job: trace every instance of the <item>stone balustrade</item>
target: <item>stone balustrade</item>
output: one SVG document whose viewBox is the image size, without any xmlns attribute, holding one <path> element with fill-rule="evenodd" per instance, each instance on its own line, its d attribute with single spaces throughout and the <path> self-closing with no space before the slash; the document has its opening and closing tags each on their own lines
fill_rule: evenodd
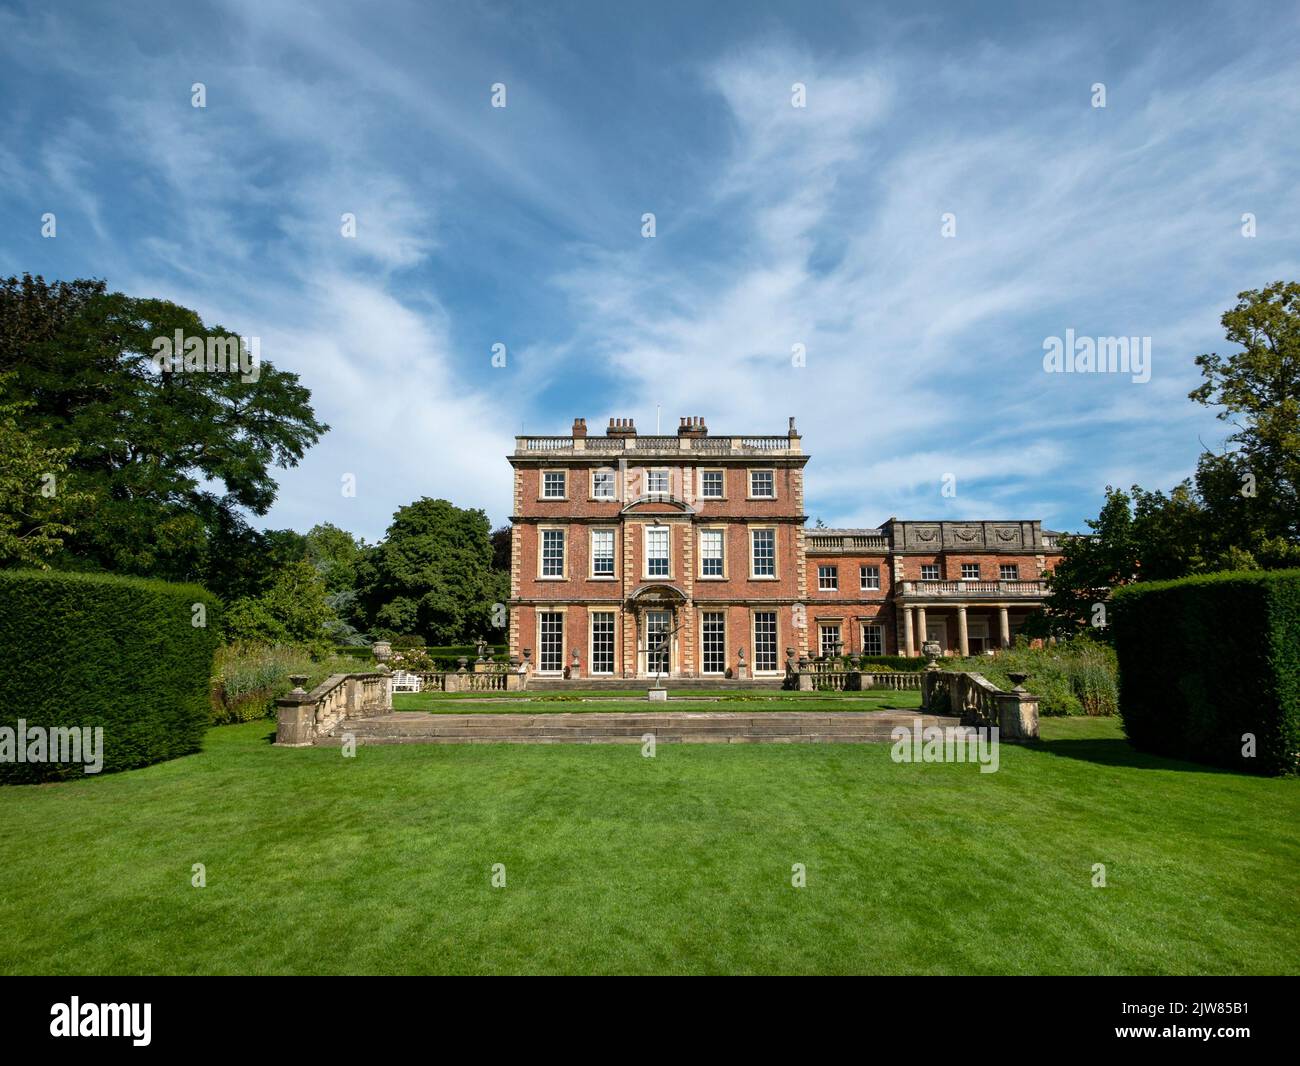
<svg viewBox="0 0 1300 1066">
<path fill-rule="evenodd" d="M 896 691 L 916 691 L 922 688 L 921 672 L 903 671 L 872 671 L 867 663 L 857 664 L 854 655 L 812 660 L 800 659 L 797 664 L 793 658 L 788 656 L 786 665 L 787 687 L 805 691 L 860 691 L 878 688 Z"/>
<path fill-rule="evenodd" d="M 446 692 L 497 692 L 520 691 L 527 687 L 527 674 L 517 669 L 508 669 L 493 663 L 495 668 L 471 671 L 464 668 L 454 671 L 424 672 L 416 674 L 422 679 L 422 689 Z"/>
<path fill-rule="evenodd" d="M 1008 580 L 986 581 L 934 580 L 919 580 L 901 582 L 901 592 L 904 597 L 911 598 L 993 599 L 1042 598 L 1047 594 L 1047 582 L 1043 580 Z"/>
<path fill-rule="evenodd" d="M 700 437 L 656 435 L 590 437 L 516 436 L 515 454 L 520 457 L 541 454 L 574 454 L 588 451 L 619 454 L 628 453 L 658 456 L 686 453 L 775 457 L 802 455 L 800 437 L 788 435 L 760 436 Z"/>
<path fill-rule="evenodd" d="M 327 733 L 343 719 L 365 717 L 384 713 L 392 709 L 390 678 L 386 672 L 378 672 L 331 675 L 309 692 L 301 688 L 307 679 L 302 675 L 293 675 L 295 689 L 277 701 L 277 730 L 275 744 L 279 746 L 308 746 L 319 736 Z"/>
<path fill-rule="evenodd" d="M 1020 687 L 1008 691 L 999 689 L 980 674 L 931 668 L 922 673 L 922 709 L 925 713 L 958 716 L 965 725 L 998 727 L 1001 741 L 1037 740 L 1039 733 L 1039 698 Z"/>
</svg>

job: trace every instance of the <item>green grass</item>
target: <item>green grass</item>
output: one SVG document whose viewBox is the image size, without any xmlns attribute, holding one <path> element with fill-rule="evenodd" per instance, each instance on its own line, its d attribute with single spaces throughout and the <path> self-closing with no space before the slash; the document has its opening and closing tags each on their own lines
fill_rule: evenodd
<svg viewBox="0 0 1300 1066">
<path fill-rule="evenodd" d="M 530 699 L 496 699 L 519 694 L 496 693 L 486 698 L 484 694 L 394 693 L 394 709 L 401 711 L 427 711 L 431 713 L 570 713 L 700 711 L 731 711 L 742 713 L 805 711 L 865 711 L 919 709 L 921 701 L 920 691 L 882 692 L 844 694 L 828 693 L 723 694 L 706 698 L 685 698 L 672 695 L 666 703 L 653 703 L 633 693 L 600 693 L 590 696 L 577 692 L 539 694 Z M 708 694 L 691 692 L 690 696 L 703 696 Z"/>
<path fill-rule="evenodd" d="M 1111 719 L 1045 720 L 1041 746 L 1002 748 L 1000 772 L 982 775 L 971 765 L 895 765 L 888 745 L 662 745 L 650 760 L 635 746 L 392 745 L 363 748 L 350 760 L 335 749 L 275 749 L 264 722 L 213 729 L 203 753 L 132 772 L 59 784 L 0 788 L 0 973 L 499 973 L 512 972 L 1235 973 L 1300 971 L 1300 781 L 1237 775 L 1133 753 Z M 191 865 L 206 863 L 208 888 L 191 888 Z M 807 864 L 807 888 L 791 888 L 791 864 Z M 1092 865 L 1105 862 L 1109 888 L 1091 888 Z M 493 863 L 506 864 L 507 888 L 489 887 Z"/>
</svg>

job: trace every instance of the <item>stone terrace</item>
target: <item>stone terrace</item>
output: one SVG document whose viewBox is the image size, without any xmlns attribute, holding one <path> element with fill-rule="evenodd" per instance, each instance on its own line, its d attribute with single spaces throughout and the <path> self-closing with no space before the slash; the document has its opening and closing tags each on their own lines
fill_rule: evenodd
<svg viewBox="0 0 1300 1066">
<path fill-rule="evenodd" d="M 352 734 L 361 743 L 641 743 L 645 734 L 654 734 L 657 743 L 843 743 L 890 742 L 890 731 L 900 725 L 910 728 L 918 718 L 924 726 L 958 726 L 959 718 L 908 712 L 677 712 L 614 712 L 510 714 L 432 714 L 421 712 L 394 712 L 373 717 L 343 721 L 314 742 L 318 745 L 340 745 L 345 734 Z"/>
</svg>

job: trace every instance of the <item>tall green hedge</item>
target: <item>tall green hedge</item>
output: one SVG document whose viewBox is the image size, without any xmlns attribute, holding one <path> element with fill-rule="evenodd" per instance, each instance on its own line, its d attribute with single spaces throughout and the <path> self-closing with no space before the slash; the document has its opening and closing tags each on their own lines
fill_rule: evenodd
<svg viewBox="0 0 1300 1066">
<path fill-rule="evenodd" d="M 198 751 L 210 720 L 209 691 L 213 654 L 218 642 L 218 600 L 199 586 L 103 575 L 26 571 L 0 571 L 0 726 L 15 729 L 20 718 L 30 727 L 103 727 L 103 772 L 139 767 Z M 0 762 L 0 782 L 48 780 L 83 775 L 82 765 Z M 206 626 L 195 626 L 195 604 L 204 605 Z"/>
<path fill-rule="evenodd" d="M 1130 585 L 1114 594 L 1112 618 L 1120 671 L 1120 711 L 1130 742 L 1145 751 L 1263 774 L 1295 773 L 1300 759 L 1300 570 L 1214 574 L 1175 581 Z M 1243 756 L 1243 734 L 1255 736 L 1255 757 Z"/>
</svg>

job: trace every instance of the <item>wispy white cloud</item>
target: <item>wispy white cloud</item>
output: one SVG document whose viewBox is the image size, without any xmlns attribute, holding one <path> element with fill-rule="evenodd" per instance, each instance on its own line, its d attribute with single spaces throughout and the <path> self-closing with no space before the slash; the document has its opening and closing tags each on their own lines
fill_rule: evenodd
<svg viewBox="0 0 1300 1066">
<path fill-rule="evenodd" d="M 1099 21 L 1049 19 L 1013 33 L 846 8 L 796 23 L 776 16 L 751 31 L 720 17 L 647 41 L 600 19 L 503 3 L 471 12 L 404 2 L 357 8 L 237 1 L 182 12 L 160 3 L 106 16 L 52 9 L 0 10 L 14 136 L 0 150 L 0 205 L 31 223 L 34 190 L 74 218 L 73 239 L 3 248 L 1 263 L 108 277 L 115 286 L 183 301 L 224 326 L 262 336 L 265 357 L 301 374 L 332 431 L 283 482 L 272 524 L 333 520 L 375 538 L 397 505 L 426 493 L 508 514 L 510 433 L 560 431 L 576 413 L 589 416 L 705 414 L 716 431 L 777 432 L 796 414 L 811 453 L 809 511 L 832 523 L 870 525 L 889 515 L 1039 515 L 1055 526 L 1077 527 L 1107 483 L 1169 485 L 1223 429 L 1188 400 L 1197 352 L 1222 346 L 1217 318 L 1239 289 L 1296 274 L 1300 221 L 1293 210 L 1300 73 L 1286 58 L 1300 35 L 1294 14 L 1279 13 L 1267 35 L 1204 33 L 1214 17 L 1198 10 L 1195 31 L 1172 23 L 1121 57 Z M 1151 383 L 1042 373 L 1042 339 L 1072 328 L 1080 334 L 1152 336 L 1156 364 Z M 509 370 L 487 368 L 492 342 L 509 344 Z M 208 84 L 209 108 L 189 107 L 191 82 Z M 1088 106 L 1092 81 L 1107 82 L 1108 108 Z M 510 106 L 490 108 L 489 85 L 506 82 Z M 637 236 L 645 210 L 658 213 L 658 237 Z M 340 498 L 338 478 L 358 474 L 357 500 Z M 1239 218 L 1256 212 L 1260 238 L 1242 239 Z M 339 235 L 343 212 L 357 215 L 357 238 Z M 944 473 L 958 477 L 957 497 L 939 495 Z M 939 235 L 944 212 L 956 215 L 957 237 Z M 807 107 L 791 107 L 793 83 L 806 85 Z M 807 367 L 792 366 L 792 346 L 806 350 Z"/>
</svg>

